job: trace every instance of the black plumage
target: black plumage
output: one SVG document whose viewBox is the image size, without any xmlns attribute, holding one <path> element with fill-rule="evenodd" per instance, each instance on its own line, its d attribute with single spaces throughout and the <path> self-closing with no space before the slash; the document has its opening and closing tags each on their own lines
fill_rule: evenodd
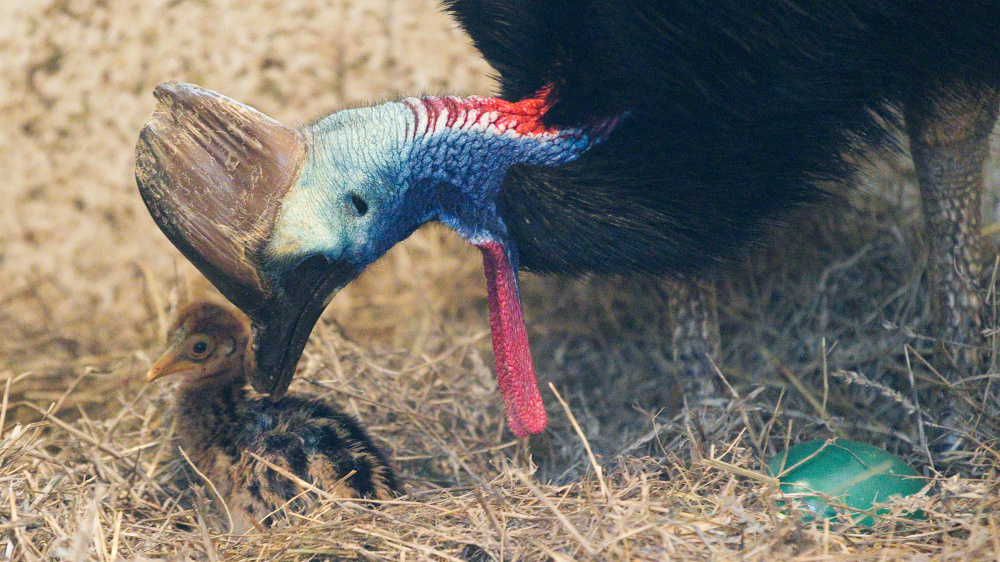
<svg viewBox="0 0 1000 562">
<path fill-rule="evenodd" d="M 915 164 L 931 246 L 928 267 L 939 353 L 935 363 L 953 384 L 982 370 L 984 306 L 983 251 L 979 230 L 983 169 L 1000 101 L 1000 3 L 905 0 L 812 1 L 667 0 L 448 0 L 444 3 L 499 74 L 501 97 L 521 100 L 550 85 L 555 103 L 543 118 L 548 123 L 569 126 L 625 112 L 628 116 L 609 139 L 577 160 L 559 167 L 515 166 L 508 173 L 496 205 L 518 249 L 521 267 L 543 273 L 618 273 L 681 274 L 687 295 L 702 292 L 695 277 L 728 261 L 758 239 L 765 226 L 785 220 L 798 207 L 824 199 L 823 182 L 850 183 L 867 149 L 901 149 L 896 132 L 903 131 Z M 677 316 L 688 323 L 680 331 L 697 334 L 693 341 L 674 342 L 675 348 L 693 350 L 697 362 L 716 347 L 704 325 L 712 316 L 685 318 L 686 305 Z M 963 400 L 948 396 L 929 405 L 949 427 L 962 426 Z M 1000 408 L 996 394 L 984 383 L 958 385 L 978 403 L 986 400 L 988 412 Z M 686 390 L 711 388 L 711 370 L 696 362 L 694 379 L 685 383 Z"/>
<path fill-rule="evenodd" d="M 242 530 L 258 524 L 270 526 L 273 512 L 286 505 L 295 510 L 305 504 L 298 498 L 305 488 L 266 464 L 271 463 L 326 492 L 343 497 L 389 499 L 398 492 L 398 484 L 386 458 L 357 420 L 320 398 L 291 394 L 276 401 L 248 390 L 243 369 L 249 333 L 249 324 L 232 310 L 212 303 L 199 302 L 182 309 L 173 328 L 169 348 L 148 373 L 149 380 L 178 372 L 186 375 L 177 392 L 174 413 L 179 443 L 198 469 L 211 480 L 226 502 L 236 528 Z"/>
<path fill-rule="evenodd" d="M 551 124 L 570 125 L 624 112 L 630 114 L 609 139 L 574 162 L 557 167 L 520 166 L 510 170 L 499 199 L 500 211 L 516 242 L 524 269 L 561 273 L 675 273 L 709 266 L 741 249 L 770 220 L 783 218 L 791 206 L 820 197 L 819 180 L 846 180 L 853 171 L 843 157 L 866 145 L 884 146 L 892 142 L 886 125 L 901 126 L 899 107 L 931 103 L 961 88 L 985 97 L 1000 84 L 1000 3 L 848 0 L 839 2 L 791 1 L 509 0 L 450 0 L 444 3 L 499 74 L 501 97 L 517 101 L 551 83 L 556 103 L 543 118 Z"/>
</svg>

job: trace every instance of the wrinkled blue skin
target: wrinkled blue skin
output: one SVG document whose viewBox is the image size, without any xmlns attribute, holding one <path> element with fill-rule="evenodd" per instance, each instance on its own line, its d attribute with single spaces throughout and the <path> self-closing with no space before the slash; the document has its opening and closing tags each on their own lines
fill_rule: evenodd
<svg viewBox="0 0 1000 562">
<path fill-rule="evenodd" d="M 282 277 L 304 259 L 321 254 L 330 262 L 346 262 L 352 267 L 352 278 L 423 224 L 436 219 L 450 227 L 476 246 L 494 240 L 504 245 L 516 274 L 518 257 L 494 202 L 506 171 L 513 163 L 557 164 L 573 160 L 596 142 L 572 129 L 554 139 L 500 134 L 482 129 L 441 128 L 414 139 L 415 115 L 405 102 L 391 102 L 378 106 L 338 111 L 304 130 L 309 150 L 299 176 L 284 198 L 264 255 L 275 266 L 272 275 Z"/>
<path fill-rule="evenodd" d="M 309 150 L 299 176 L 285 197 L 274 227 L 274 233 L 264 252 L 274 262 L 289 267 L 314 254 L 324 255 L 330 261 L 347 261 L 359 272 L 383 254 L 398 241 L 404 239 L 419 225 L 434 218 L 436 205 L 432 197 L 415 197 L 416 193 L 410 189 L 410 173 L 405 164 L 410 148 L 405 140 L 405 106 L 385 104 L 380 106 L 340 111 L 305 129 Z M 362 216 L 356 207 L 352 195 L 360 198 L 368 208 Z"/>
</svg>

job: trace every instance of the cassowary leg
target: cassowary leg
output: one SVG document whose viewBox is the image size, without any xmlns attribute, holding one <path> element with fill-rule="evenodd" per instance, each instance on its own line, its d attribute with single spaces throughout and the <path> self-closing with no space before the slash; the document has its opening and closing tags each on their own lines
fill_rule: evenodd
<svg viewBox="0 0 1000 562">
<path fill-rule="evenodd" d="M 720 344 L 715 283 L 694 277 L 684 277 L 662 281 L 661 286 L 667 297 L 670 319 L 673 360 L 681 366 L 680 389 L 688 402 L 693 404 L 718 394 L 718 377 L 710 360 L 718 355 Z"/>
<path fill-rule="evenodd" d="M 942 344 L 946 360 L 939 367 L 944 369 L 950 382 L 955 383 L 978 372 L 981 359 L 982 327 L 984 307 L 982 285 L 982 249 L 979 232 L 980 203 L 983 186 L 983 167 L 989 151 L 989 137 L 997 118 L 1000 93 L 989 90 L 960 89 L 914 101 L 905 107 L 905 121 L 921 192 L 924 213 L 932 245 L 928 264 L 937 332 L 933 334 Z M 962 389 L 981 399 L 980 389 Z"/>
</svg>

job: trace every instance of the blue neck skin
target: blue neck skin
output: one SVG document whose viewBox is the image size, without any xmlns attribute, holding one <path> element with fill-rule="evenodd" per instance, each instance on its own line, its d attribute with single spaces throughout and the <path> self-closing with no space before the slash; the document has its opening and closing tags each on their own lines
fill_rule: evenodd
<svg viewBox="0 0 1000 562">
<path fill-rule="evenodd" d="M 506 171 L 512 164 L 559 164 L 573 160 L 606 135 L 589 135 L 581 129 L 522 134 L 509 127 L 510 117 L 493 107 L 482 107 L 484 98 L 410 98 L 403 101 L 337 112 L 304 129 L 309 149 L 299 177 L 283 199 L 272 236 L 265 249 L 267 257 L 289 269 L 306 257 L 319 254 L 332 261 L 348 262 L 358 273 L 425 222 L 437 220 L 456 230 L 464 238 L 477 246 L 494 240 L 504 244 L 516 272 L 516 254 L 494 203 Z"/>
</svg>

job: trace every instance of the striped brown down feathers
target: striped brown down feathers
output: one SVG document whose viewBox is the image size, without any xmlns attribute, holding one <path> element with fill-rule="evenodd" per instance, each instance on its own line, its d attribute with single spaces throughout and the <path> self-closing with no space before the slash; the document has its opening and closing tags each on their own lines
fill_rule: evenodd
<svg viewBox="0 0 1000 562">
<path fill-rule="evenodd" d="M 340 411 L 327 400 L 292 394 L 274 401 L 247 388 L 242 359 L 249 335 L 246 323 L 227 308 L 202 303 L 190 306 L 182 311 L 175 325 L 170 346 L 150 374 L 165 361 L 199 363 L 191 360 L 191 346 L 201 341 L 197 336 L 209 334 L 214 344 L 200 364 L 213 363 L 216 369 L 180 371 L 188 374 L 177 392 L 174 412 L 179 443 L 195 464 L 213 483 L 226 502 L 236 529 L 246 529 L 258 523 L 266 527 L 273 522 L 272 513 L 281 508 L 302 509 L 311 498 L 301 486 L 267 464 L 271 464 L 328 493 L 349 498 L 390 499 L 399 489 L 387 459 L 355 418 Z"/>
</svg>

